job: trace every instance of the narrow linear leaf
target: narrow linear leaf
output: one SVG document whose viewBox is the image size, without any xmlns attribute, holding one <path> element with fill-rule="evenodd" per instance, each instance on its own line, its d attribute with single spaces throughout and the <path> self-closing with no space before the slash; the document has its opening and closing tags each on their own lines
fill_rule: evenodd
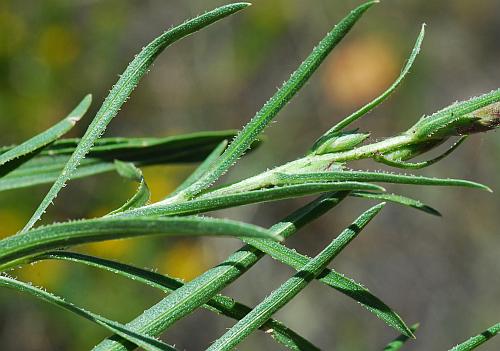
<svg viewBox="0 0 500 351">
<path fill-rule="evenodd" d="M 36 228 L 23 235 L 13 235 L 0 241 L 0 269 L 4 269 L 8 266 L 12 266 L 29 257 L 42 252 L 58 248 L 72 246 L 85 243 L 140 236 L 153 235 L 174 236 L 178 235 L 195 236 L 209 235 L 218 236 L 231 236 L 244 237 L 248 236 L 263 237 L 279 240 L 281 238 L 270 231 L 258 226 L 230 220 L 201 217 L 186 217 L 144 218 L 139 217 L 129 218 L 122 218 L 107 217 L 103 218 L 83 220 L 53 224 Z"/>
<path fill-rule="evenodd" d="M 127 162 L 132 162 L 138 166 L 160 164 L 184 163 L 201 161 L 223 140 L 234 135 L 234 131 L 222 131 L 218 132 L 202 132 L 164 138 L 105 138 L 98 140 L 89 153 L 92 157 L 83 159 L 79 166 L 72 175 L 72 179 L 81 178 L 116 170 L 114 163 L 115 159 Z M 63 139 L 55 142 L 41 150 L 38 155 L 13 168 L 9 166 L 14 163 L 14 161 L 0 167 L 0 191 L 29 187 L 54 182 L 58 177 L 69 159 L 69 155 L 74 151 L 79 139 Z M 256 142 L 253 146 L 259 145 Z"/>
<path fill-rule="evenodd" d="M 140 330 L 146 334 L 158 336 L 176 321 L 188 315 L 193 311 L 208 301 L 223 289 L 243 274 L 263 257 L 264 253 L 249 245 L 245 245 L 231 255 L 223 262 L 207 271 L 173 292 L 127 324 L 130 328 Z M 328 212 L 346 198 L 349 192 L 338 192 L 325 194 L 294 212 L 272 227 L 271 231 L 275 234 L 286 238 L 291 236 L 308 223 Z M 134 345 L 116 335 L 104 340 L 95 347 L 95 351 L 121 351 L 135 349 Z"/>
<path fill-rule="evenodd" d="M 114 162 L 116 170 L 117 170 L 118 174 L 124 178 L 137 182 L 139 182 L 143 179 L 143 175 L 141 170 L 134 165 L 133 163 L 127 162 L 123 162 L 119 160 L 115 160 Z"/>
<path fill-rule="evenodd" d="M 223 195 L 211 197 L 209 193 L 199 198 L 187 202 L 164 204 L 160 202 L 139 208 L 127 211 L 116 215 L 121 216 L 133 217 L 138 216 L 165 216 L 193 214 L 232 207 L 264 202 L 280 200 L 334 191 L 359 190 L 384 191 L 385 189 L 374 184 L 357 182 L 330 182 L 326 183 L 313 183 L 292 185 L 260 190 L 256 190 L 228 195 Z"/>
<path fill-rule="evenodd" d="M 49 144 L 58 139 L 72 129 L 75 125 L 83 116 L 87 111 L 91 103 L 91 94 L 85 96 L 83 100 L 79 103 L 75 109 L 68 114 L 64 119 L 45 131 L 31 138 L 19 145 L 8 150 L 0 155 L 0 166 L 10 161 L 33 152 Z"/>
<path fill-rule="evenodd" d="M 449 121 L 451 116 L 457 117 L 458 116 L 462 116 L 475 111 L 492 104 L 500 101 L 500 89 L 492 91 L 465 101 L 457 102 L 442 109 L 430 115 L 422 117 L 412 128 L 412 130 L 417 130 L 422 129 L 421 126 L 426 124 L 426 129 L 434 125 L 442 125 L 443 121 Z"/>
<path fill-rule="evenodd" d="M 248 3 L 236 3 L 217 8 L 169 30 L 151 42 L 133 59 L 107 97 L 78 145 L 59 176 L 35 212 L 21 232 L 26 232 L 38 221 L 49 205 L 56 197 L 58 193 L 70 178 L 81 161 L 90 150 L 95 141 L 102 135 L 107 126 L 116 115 L 158 55 L 168 46 L 176 41 L 248 6 Z"/>
<path fill-rule="evenodd" d="M 0 274 L 0 286 L 5 287 L 29 294 L 39 299 L 43 300 L 95 323 L 141 347 L 149 351 L 154 351 L 175 350 L 175 348 L 166 344 L 161 341 L 146 335 L 136 332 L 117 322 L 105 318 L 86 310 L 66 301 L 59 297 L 31 285 Z"/>
<path fill-rule="evenodd" d="M 119 208 L 109 213 L 108 215 L 119 213 L 128 210 L 140 207 L 145 205 L 149 202 L 151 194 L 146 182 L 143 176 L 142 172 L 139 168 L 135 167 L 133 163 L 128 163 L 115 160 L 115 166 L 119 174 L 124 177 L 131 180 L 139 183 L 139 187 L 133 196 L 128 200 Z"/>
<path fill-rule="evenodd" d="M 403 334 L 399 336 L 393 340 L 388 344 L 386 346 L 383 350 L 384 351 L 395 351 L 400 350 L 405 343 L 410 339 L 408 336 Z M 413 333 L 416 331 L 419 326 L 419 324 L 417 323 L 413 325 L 410 328 Z"/>
<path fill-rule="evenodd" d="M 480 334 L 475 336 L 449 350 L 452 351 L 468 351 L 476 349 L 476 348 L 492 338 L 497 335 L 500 331 L 500 323 L 497 323 L 484 331 Z"/>
<path fill-rule="evenodd" d="M 367 289 L 353 280 L 332 269 L 325 268 L 317 277 L 318 280 L 333 288 L 358 302 L 391 327 L 409 337 L 414 337 L 410 329 L 396 312 L 375 296 Z M 269 240 L 262 240 L 247 238 L 243 240 L 248 244 L 267 254 L 274 259 L 299 271 L 310 262 L 310 258 L 295 251 L 281 244 L 273 242 Z"/>
<path fill-rule="evenodd" d="M 349 125 L 372 110 L 388 98 L 399 86 L 403 81 L 409 72 L 418 54 L 419 54 L 425 33 L 425 24 L 423 24 L 420 32 L 415 43 L 414 47 L 406 64 L 403 68 L 399 76 L 391 86 L 383 93 L 375 99 L 338 123 L 323 135 L 326 136 L 341 131 Z"/>
<path fill-rule="evenodd" d="M 266 127 L 303 86 L 321 64 L 335 46 L 341 41 L 368 8 L 378 1 L 370 1 L 356 8 L 336 25 L 318 44 L 309 55 L 291 76 L 283 85 L 264 105 L 242 130 L 229 146 L 218 160 L 198 181 L 182 192 L 185 197 L 190 198 L 194 196 L 209 186 L 225 173 L 248 148 Z"/>
<path fill-rule="evenodd" d="M 421 201 L 397 194 L 375 193 L 367 192 L 355 191 L 350 193 L 350 196 L 358 197 L 368 199 L 379 200 L 391 202 L 405 206 L 411 207 L 436 216 L 442 216 L 440 212 L 433 208 L 421 202 Z"/>
<path fill-rule="evenodd" d="M 333 172 L 309 173 L 292 174 L 280 173 L 277 177 L 277 185 L 286 184 L 295 184 L 311 182 L 340 181 L 380 182 L 394 183 L 414 185 L 452 186 L 458 186 L 471 188 L 475 188 L 492 192 L 490 188 L 482 184 L 470 181 L 458 179 L 450 179 L 432 178 L 420 176 L 378 172 L 354 171 L 331 171 Z"/>
<path fill-rule="evenodd" d="M 89 152 L 88 156 L 93 156 L 106 157 L 110 159 L 119 159 L 125 161 L 140 161 L 145 157 L 158 156 L 165 153 L 178 152 L 181 150 L 187 151 L 192 148 L 197 148 L 208 147 L 212 149 L 225 140 L 233 137 L 237 134 L 237 130 L 222 130 L 218 131 L 205 131 L 162 137 L 141 137 L 135 138 L 117 137 L 103 138 L 96 140 Z M 81 140 L 77 138 L 61 139 L 46 147 L 41 153 L 43 155 L 71 155 Z M 259 144 L 261 140 L 257 140 L 252 146 L 252 149 Z M 205 153 L 199 160 L 201 161 L 210 153 Z"/>
<path fill-rule="evenodd" d="M 421 169 L 432 165 L 442 160 L 450 155 L 466 140 L 468 135 L 463 136 L 447 150 L 443 153 L 432 159 L 426 161 L 420 162 L 410 162 L 398 160 L 391 159 L 384 156 L 375 156 L 373 159 L 378 162 L 394 167 L 406 169 Z M 410 157 L 414 155 L 409 154 L 411 155 Z"/>
<path fill-rule="evenodd" d="M 35 157 L 10 173 L 5 176 L 0 178 L 0 191 L 19 189 L 53 182 L 59 175 L 65 164 L 68 159 L 66 156 L 57 156 L 53 157 Z M 88 158 L 83 160 L 79 167 L 73 175 L 72 179 L 82 178 L 94 175 L 112 171 L 116 169 L 113 162 L 92 158 Z"/>
<path fill-rule="evenodd" d="M 93 267 L 106 270 L 113 273 L 164 291 L 168 293 L 181 287 L 185 284 L 177 279 L 154 272 L 118 262 L 86 255 L 72 252 L 60 251 L 52 251 L 32 258 L 31 262 L 50 259 L 62 260 L 84 264 Z M 286 347 L 292 350 L 320 350 L 295 332 L 276 320 L 270 319 L 260 328 Z M 234 300 L 230 297 L 222 295 L 216 295 L 202 306 L 209 310 L 237 320 L 241 319 L 252 310 L 251 308 Z"/>
<path fill-rule="evenodd" d="M 260 327 L 266 320 L 279 310 L 301 291 L 317 276 L 323 271 L 326 267 L 359 233 L 376 215 L 383 208 L 384 203 L 373 207 L 364 213 L 350 226 L 346 229 L 314 258 L 310 261 L 292 277 L 275 290 L 252 310 L 250 313 L 238 322 L 208 348 L 207 351 L 222 351 L 231 350 L 256 329 Z"/>
</svg>

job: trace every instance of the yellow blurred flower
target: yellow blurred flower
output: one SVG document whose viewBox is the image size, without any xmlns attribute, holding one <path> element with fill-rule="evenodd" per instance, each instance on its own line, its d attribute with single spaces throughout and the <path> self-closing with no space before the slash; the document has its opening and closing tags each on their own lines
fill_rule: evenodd
<svg viewBox="0 0 500 351">
<path fill-rule="evenodd" d="M 208 256 L 202 245 L 199 241 L 187 240 L 179 240 L 178 242 L 172 243 L 168 250 L 158 258 L 156 266 L 159 270 L 159 271 L 168 275 L 188 281 L 194 278 L 205 271 L 213 263 L 213 259 Z"/>
<path fill-rule="evenodd" d="M 86 244 L 82 246 L 82 250 L 86 253 L 94 256 L 103 257 L 111 259 L 120 259 L 126 257 L 130 252 L 133 246 L 132 240 L 126 239 L 119 239 L 115 240 L 109 240 L 105 241 Z M 101 217 L 114 210 L 106 207 L 98 207 L 88 215 L 89 218 L 96 218 Z"/>
<path fill-rule="evenodd" d="M 21 281 L 31 282 L 37 286 L 41 286 L 50 290 L 52 290 L 57 287 L 60 283 L 65 281 L 68 268 L 67 264 L 61 261 L 51 260 L 43 261 L 30 265 L 24 265 L 12 275 L 19 277 Z"/>
<path fill-rule="evenodd" d="M 175 166 L 155 166 L 143 168 L 144 177 L 151 191 L 151 202 L 156 202 L 161 200 L 174 190 L 180 183 L 178 179 L 184 177 L 189 173 L 185 170 L 192 170 L 193 166 L 181 166 L 177 165 Z"/>
<path fill-rule="evenodd" d="M 0 234 L 0 238 L 2 238 L 14 234 L 22 228 L 24 224 L 25 219 L 20 216 L 15 212 L 8 209 L 0 209 L 0 221 L 1 225 Z"/>
</svg>

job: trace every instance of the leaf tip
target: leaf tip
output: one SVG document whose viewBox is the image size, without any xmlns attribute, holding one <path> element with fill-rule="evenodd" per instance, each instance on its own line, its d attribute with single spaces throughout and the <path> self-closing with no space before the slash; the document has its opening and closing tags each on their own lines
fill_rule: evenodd
<svg viewBox="0 0 500 351">
<path fill-rule="evenodd" d="M 276 241 L 283 242 L 285 240 L 284 236 L 280 235 L 275 235 L 272 237 L 274 237 Z"/>
<path fill-rule="evenodd" d="M 423 207 L 427 213 L 438 217 L 442 217 L 442 214 L 437 210 L 429 206 L 425 205 Z"/>
<path fill-rule="evenodd" d="M 493 191 L 490 187 L 480 183 L 473 183 L 474 187 L 478 188 L 479 189 L 484 190 L 490 193 L 493 193 Z"/>
</svg>

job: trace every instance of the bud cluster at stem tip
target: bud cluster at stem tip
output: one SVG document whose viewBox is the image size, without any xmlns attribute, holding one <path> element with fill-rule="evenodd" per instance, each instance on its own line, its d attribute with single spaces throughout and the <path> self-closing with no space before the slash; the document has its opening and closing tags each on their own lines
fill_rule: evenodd
<svg viewBox="0 0 500 351">
<path fill-rule="evenodd" d="M 416 141 L 443 140 L 453 136 L 462 136 L 492 130 L 500 126 L 500 102 L 495 102 L 470 112 L 462 114 L 451 111 L 447 113 L 438 113 L 434 115 L 422 118 L 411 128 L 405 133 L 411 135 Z"/>
</svg>

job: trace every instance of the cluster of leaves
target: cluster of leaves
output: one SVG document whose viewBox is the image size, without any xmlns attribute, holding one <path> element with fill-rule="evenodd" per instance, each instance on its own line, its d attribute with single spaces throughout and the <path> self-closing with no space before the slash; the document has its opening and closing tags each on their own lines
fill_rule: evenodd
<svg viewBox="0 0 500 351">
<path fill-rule="evenodd" d="M 387 193 L 379 182 L 429 186 L 459 186 L 490 190 L 486 186 L 467 180 L 432 178 L 402 174 L 352 170 L 346 167 L 350 160 L 369 159 L 396 167 L 414 169 L 428 166 L 448 155 L 470 134 L 494 129 L 500 122 L 500 90 L 452 105 L 432 115 L 423 117 L 404 133 L 379 141 L 371 141 L 368 134 L 345 129 L 385 100 L 403 81 L 418 55 L 424 34 L 423 26 L 407 62 L 397 80 L 381 95 L 325 132 L 301 158 L 232 184 L 212 186 L 246 151 L 256 145 L 263 130 L 292 98 L 358 20 L 377 1 L 370 1 L 353 10 L 324 37 L 292 75 L 241 131 L 204 132 L 165 138 L 99 138 L 155 59 L 170 44 L 248 6 L 245 2 L 220 7 L 170 29 L 147 45 L 132 61 L 111 91 L 81 139 L 60 139 L 85 113 L 92 100 L 87 95 L 68 116 L 51 128 L 19 145 L 1 148 L 0 157 L 0 190 L 13 189 L 47 183 L 54 183 L 33 216 L 21 231 L 0 241 L 0 285 L 30 294 L 98 324 L 115 334 L 95 346 L 96 350 L 128 350 L 141 347 L 147 350 L 172 350 L 176 348 L 155 338 L 176 322 L 201 307 L 237 320 L 236 324 L 210 346 L 207 350 L 230 350 L 257 329 L 261 329 L 287 348 L 294 350 L 314 350 L 318 348 L 272 316 L 315 279 L 349 296 L 402 335 L 387 346 L 384 350 L 398 350 L 406 339 L 414 337 L 415 326 L 409 327 L 396 312 L 362 285 L 327 266 L 364 228 L 381 210 L 388 201 L 438 215 L 436 210 L 416 200 L 397 194 Z M 79 263 L 105 270 L 164 291 L 167 296 L 128 324 L 122 324 L 81 308 L 39 288 L 8 276 L 6 272 L 13 267 L 49 259 Z M 177 279 L 118 262 L 68 251 L 70 247 L 84 243 L 146 235 L 213 235 L 238 237 L 246 244 L 221 263 L 186 284 Z M 102 217 L 33 227 L 68 180 L 112 170 L 139 184 L 137 192 L 121 207 Z M 280 242 L 296 233 L 302 227 L 326 213 L 350 196 L 382 201 L 363 213 L 316 256 L 311 258 L 288 248 Z M 265 254 L 298 271 L 253 309 L 219 292 L 258 262 Z M 218 209 L 315 194 L 321 196 L 287 216 L 268 229 L 232 220 L 207 217 L 199 214 Z M 150 192 L 139 166 L 180 162 L 203 162 L 174 192 L 158 202 L 149 204 Z M 443 155 L 428 161 L 415 163 L 410 160 L 457 136 L 459 140 Z M 499 332 L 500 324 L 496 325 L 451 350 L 471 350 Z"/>
</svg>

